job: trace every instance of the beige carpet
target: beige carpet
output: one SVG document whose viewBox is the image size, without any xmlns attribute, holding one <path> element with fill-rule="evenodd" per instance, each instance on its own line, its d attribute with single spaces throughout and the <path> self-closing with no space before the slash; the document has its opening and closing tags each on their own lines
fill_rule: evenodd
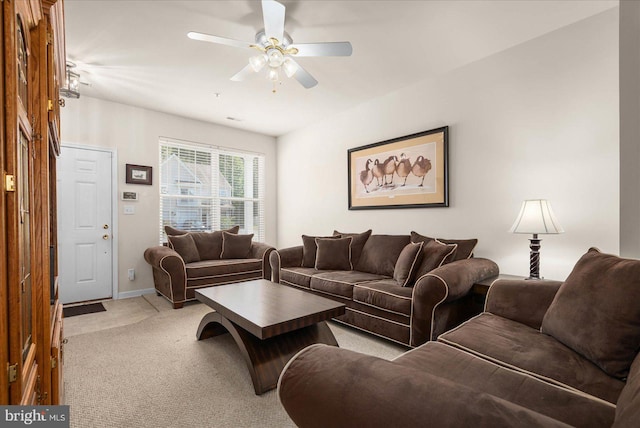
<svg viewBox="0 0 640 428">
<path fill-rule="evenodd" d="M 280 405 L 275 390 L 259 396 L 255 395 L 246 365 L 230 334 L 197 342 L 195 335 L 201 317 L 211 309 L 200 303 L 187 304 L 183 309 L 173 310 L 165 300 L 152 295 L 131 299 L 107 302 L 107 312 L 77 316 L 65 320 L 65 331 L 74 330 L 65 347 L 65 399 L 71 410 L 71 427 L 145 428 L 172 427 L 294 427 Z M 392 359 L 406 350 L 402 347 L 335 323 L 329 323 L 341 347 Z M 104 325 L 125 324 L 104 329 L 98 318 L 99 314 L 104 317 Z M 89 317 L 90 322 L 82 322 L 84 317 Z"/>
</svg>

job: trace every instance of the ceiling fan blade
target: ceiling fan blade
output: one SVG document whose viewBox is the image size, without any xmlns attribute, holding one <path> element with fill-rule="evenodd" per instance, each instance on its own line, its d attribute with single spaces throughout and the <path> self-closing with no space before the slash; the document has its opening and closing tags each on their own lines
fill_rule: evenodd
<svg viewBox="0 0 640 428">
<path fill-rule="evenodd" d="M 324 43 L 291 44 L 288 49 L 296 48 L 299 51 L 294 56 L 300 57 L 323 56 L 350 56 L 353 50 L 350 42 L 328 42 Z"/>
<path fill-rule="evenodd" d="M 233 39 L 212 35 L 202 33 L 194 32 L 189 32 L 187 35 L 190 39 L 208 42 L 226 45 L 236 47 L 247 48 L 251 48 L 252 43 L 245 42 Z"/>
<path fill-rule="evenodd" d="M 277 1 L 271 0 L 262 0 L 262 4 L 265 34 L 268 39 L 273 38 L 277 39 L 279 43 L 282 43 L 284 38 L 285 6 Z"/>
<path fill-rule="evenodd" d="M 318 81 L 302 67 L 296 62 L 290 58 L 290 60 L 297 66 L 297 70 L 293 76 L 301 85 L 308 89 L 312 88 L 318 84 Z"/>
<path fill-rule="evenodd" d="M 230 80 L 235 81 L 244 81 L 246 78 L 255 73 L 252 68 L 250 64 L 249 64 L 233 76 L 232 76 Z"/>
</svg>

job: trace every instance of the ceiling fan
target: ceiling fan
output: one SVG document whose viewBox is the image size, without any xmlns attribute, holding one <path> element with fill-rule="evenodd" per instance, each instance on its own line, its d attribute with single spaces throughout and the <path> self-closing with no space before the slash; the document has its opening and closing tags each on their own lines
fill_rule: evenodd
<svg viewBox="0 0 640 428">
<path fill-rule="evenodd" d="M 230 79 L 234 81 L 242 81 L 251 74 L 259 72 L 266 67 L 268 79 L 274 83 L 274 93 L 275 86 L 280 80 L 280 76 L 282 72 L 289 78 L 294 77 L 304 88 L 311 88 L 317 85 L 318 81 L 295 61 L 294 57 L 336 56 L 350 56 L 353 48 L 349 42 L 330 42 L 295 44 L 289 34 L 284 31 L 285 11 L 285 6 L 274 0 L 262 0 L 264 28 L 255 35 L 255 43 L 251 43 L 197 32 L 190 32 L 186 35 L 192 39 L 231 46 L 259 50 L 259 54 L 249 59 L 249 64 Z"/>
</svg>

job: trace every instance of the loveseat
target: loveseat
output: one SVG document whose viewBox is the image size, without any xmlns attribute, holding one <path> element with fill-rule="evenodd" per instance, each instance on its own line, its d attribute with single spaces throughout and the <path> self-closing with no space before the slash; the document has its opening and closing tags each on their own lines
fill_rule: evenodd
<svg viewBox="0 0 640 428">
<path fill-rule="evenodd" d="M 562 426 L 627 428 L 640 426 L 640 267 L 640 260 L 623 259 L 591 249 L 580 260 L 565 282 L 499 280 L 491 284 L 484 312 L 438 338 L 389 361 L 333 347 L 314 345 L 303 350 L 288 363 L 279 380 L 278 393 L 282 404 L 294 422 L 302 428 L 327 426 L 408 427 L 428 426 L 437 427 L 558 427 Z"/>
<path fill-rule="evenodd" d="M 252 241 L 253 235 L 238 235 L 239 226 L 227 230 L 211 232 L 190 232 L 166 226 L 165 231 L 168 237 L 168 245 L 149 247 L 144 254 L 144 258 L 152 268 L 156 292 L 169 300 L 175 309 L 181 308 L 186 301 L 195 300 L 195 289 L 262 278 L 271 280 L 271 270 L 269 262 L 269 255 L 275 248 L 266 244 Z"/>
<path fill-rule="evenodd" d="M 342 302 L 346 305 L 346 312 L 336 320 L 400 343 L 412 347 L 434 339 L 443 332 L 459 324 L 480 311 L 469 293 L 474 283 L 498 274 L 498 266 L 488 259 L 473 258 L 473 251 L 477 243 L 476 239 L 456 240 L 436 239 L 413 232 L 409 235 L 378 235 L 369 230 L 362 233 L 342 233 L 335 230 L 333 236 L 319 237 L 302 235 L 303 245 L 276 250 L 269 256 L 275 282 L 299 288 Z"/>
</svg>

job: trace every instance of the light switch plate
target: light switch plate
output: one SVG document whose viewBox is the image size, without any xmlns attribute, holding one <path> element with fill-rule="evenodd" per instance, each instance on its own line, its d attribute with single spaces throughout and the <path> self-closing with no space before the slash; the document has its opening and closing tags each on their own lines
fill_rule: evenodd
<svg viewBox="0 0 640 428">
<path fill-rule="evenodd" d="M 131 215 L 135 214 L 135 207 L 132 205 L 124 205 L 124 214 L 127 215 Z"/>
</svg>

